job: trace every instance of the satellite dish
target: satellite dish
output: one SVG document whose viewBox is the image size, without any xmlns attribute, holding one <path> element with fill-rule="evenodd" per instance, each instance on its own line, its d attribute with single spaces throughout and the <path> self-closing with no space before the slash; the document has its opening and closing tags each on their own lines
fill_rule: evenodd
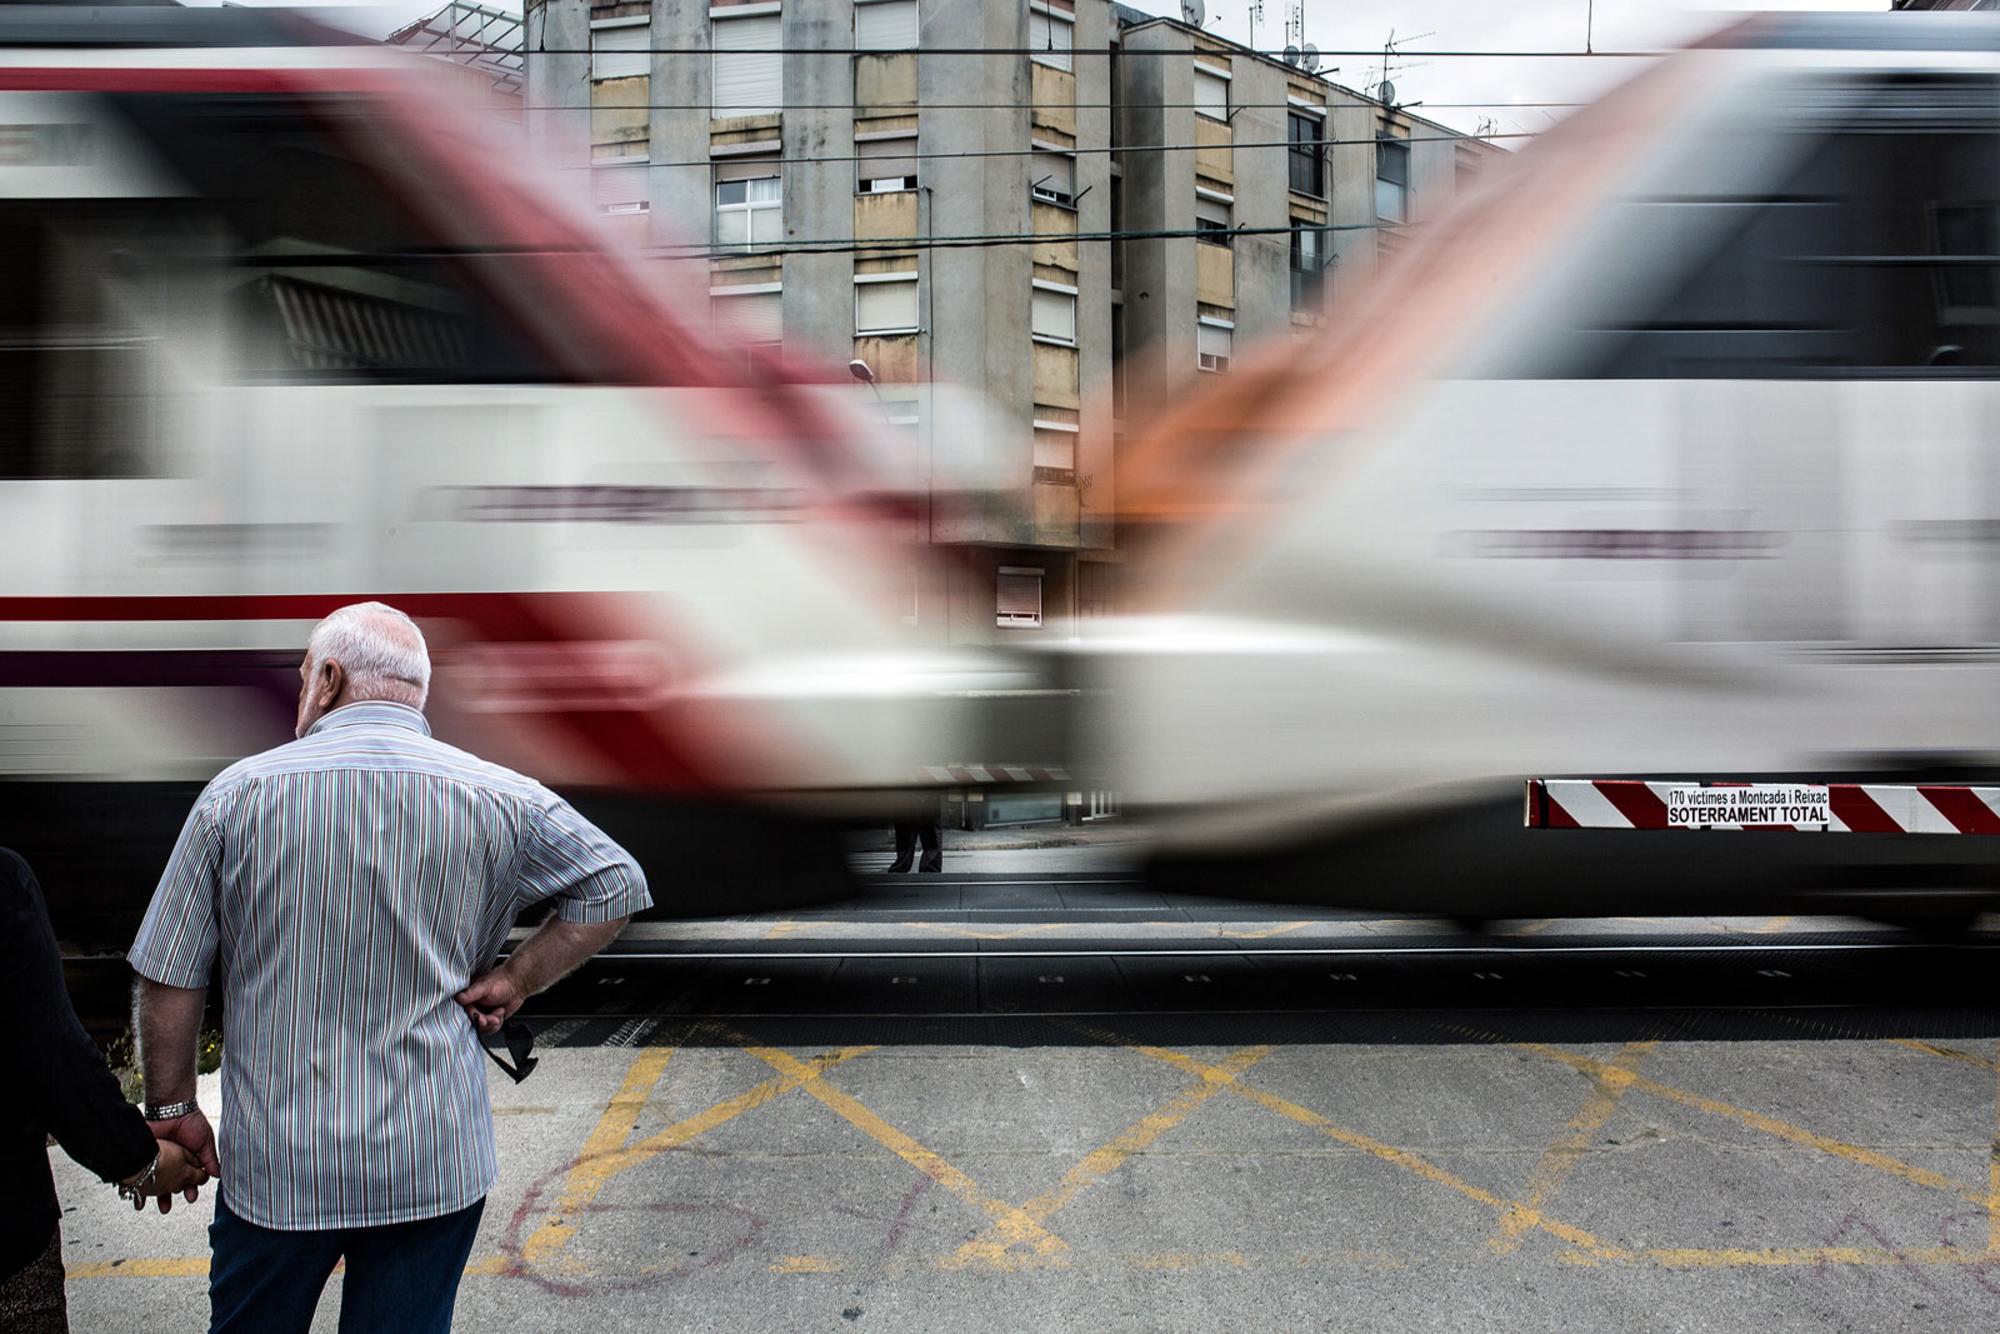
<svg viewBox="0 0 2000 1334">
<path fill-rule="evenodd" d="M 1296 46 L 1287 45 L 1283 52 L 1283 59 L 1286 64 L 1295 66 L 1299 63 L 1300 51 Z"/>
<path fill-rule="evenodd" d="M 1183 0 L 1181 10 L 1184 22 L 1191 26 L 1200 27 L 1205 23 L 1205 8 L 1203 0 Z"/>
<path fill-rule="evenodd" d="M 1308 43 L 1301 50 L 1301 66 L 1308 72 L 1315 72 L 1319 69 L 1321 61 L 1319 50 L 1315 45 Z"/>
<path fill-rule="evenodd" d="M 1377 100 L 1384 105 L 1394 105 L 1396 94 L 1396 89 L 1392 81 L 1385 79 L 1377 87 L 1376 92 Z"/>
</svg>

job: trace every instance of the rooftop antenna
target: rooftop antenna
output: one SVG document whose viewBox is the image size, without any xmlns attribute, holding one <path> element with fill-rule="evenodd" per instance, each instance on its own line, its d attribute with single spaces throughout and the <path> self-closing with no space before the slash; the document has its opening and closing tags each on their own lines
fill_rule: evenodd
<svg viewBox="0 0 2000 1334">
<path fill-rule="evenodd" d="M 1302 48 L 1300 54 L 1300 65 L 1307 73 L 1317 73 L 1321 63 L 1321 55 L 1316 45 L 1308 42 Z"/>
<path fill-rule="evenodd" d="M 1181 11 L 1184 22 L 1190 26 L 1197 28 L 1204 26 L 1206 16 L 1203 0 L 1182 0 Z"/>
<path fill-rule="evenodd" d="M 1257 33 L 1263 19 L 1263 0 L 1250 0 L 1248 11 L 1249 29 L 1249 46 L 1254 50 L 1258 48 Z"/>
<path fill-rule="evenodd" d="M 1288 0 L 1286 21 L 1285 40 L 1288 49 L 1300 47 L 1304 43 L 1303 27 L 1304 23 L 1303 0 Z M 1296 63 L 1296 59 L 1288 59 L 1288 63 Z"/>
<path fill-rule="evenodd" d="M 1392 62 L 1401 54 L 1397 49 L 1399 41 L 1392 26 L 1385 41 L 1381 78 L 1374 91 L 1377 100 L 1387 107 L 1395 104 L 1396 89 L 1389 77 L 1392 70 Z M 1400 39 L 1405 42 L 1420 40 L 1437 35 L 1432 31 Z M 1400 69 L 1411 67 L 1406 63 L 1395 67 Z"/>
</svg>

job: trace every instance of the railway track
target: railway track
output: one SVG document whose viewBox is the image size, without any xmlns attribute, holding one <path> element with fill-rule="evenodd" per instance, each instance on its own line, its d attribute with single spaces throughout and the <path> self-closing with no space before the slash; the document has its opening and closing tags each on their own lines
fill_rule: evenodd
<svg viewBox="0 0 2000 1334">
<path fill-rule="evenodd" d="M 610 949 L 526 1010 L 544 1045 L 625 1045 L 636 1039 L 694 1041 L 748 1027 L 796 1041 L 959 1041 L 1070 1041 L 1079 1022 L 1189 1041 L 1191 1031 L 1271 1041 L 1419 1041 L 1523 1031 L 1631 1041 L 1631 1035 L 1780 1036 L 2000 1035 L 1990 980 L 2000 962 L 2000 932 L 1934 938 L 1829 919 L 1607 919 L 1499 924 L 1475 933 L 1444 923 L 1164 896 L 1117 876 L 871 878 L 861 899 L 792 915 L 638 922 Z M 113 1029 L 123 1023 L 122 960 L 72 960 L 70 981 L 88 1022 Z"/>
</svg>

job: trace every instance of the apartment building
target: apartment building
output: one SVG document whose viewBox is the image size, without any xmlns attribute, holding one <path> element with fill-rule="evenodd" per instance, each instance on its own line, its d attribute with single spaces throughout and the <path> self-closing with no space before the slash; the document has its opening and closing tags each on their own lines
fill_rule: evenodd
<svg viewBox="0 0 2000 1334">
<path fill-rule="evenodd" d="M 1385 244 L 1376 226 L 1421 221 L 1453 190 L 1483 146 L 1181 23 L 1101 0 L 625 0 L 529 0 L 525 15 L 529 135 L 571 156 L 595 206 L 647 244 L 698 244 L 715 327 L 794 355 L 867 364 L 887 423 L 907 443 L 912 486 L 932 486 L 926 534 L 956 557 L 911 594 L 913 635 L 931 642 L 1002 642 L 1070 634 L 1073 620 L 1116 607 L 1115 459 L 1120 407 L 1133 393 L 1171 392 L 1177 371 L 1128 386 L 1113 377 L 1116 362 L 1225 374 L 1241 345 L 1289 330 L 1304 336 L 1338 315 L 1327 279 L 1367 268 Z M 1188 234 L 1106 241 L 1112 232 Z"/>
<path fill-rule="evenodd" d="M 1408 227 L 1440 213 L 1499 149 L 1331 82 L 1309 70 L 1215 37 L 1176 19 L 1157 18 L 1120 5 L 1119 114 L 1119 230 L 1136 234 L 1120 244 L 1119 341 L 1131 360 L 1126 393 L 1154 399 L 1201 373 L 1226 373 L 1239 349 L 1274 336 L 1309 337 L 1338 316 L 1338 287 L 1368 273 L 1403 242 Z"/>
</svg>

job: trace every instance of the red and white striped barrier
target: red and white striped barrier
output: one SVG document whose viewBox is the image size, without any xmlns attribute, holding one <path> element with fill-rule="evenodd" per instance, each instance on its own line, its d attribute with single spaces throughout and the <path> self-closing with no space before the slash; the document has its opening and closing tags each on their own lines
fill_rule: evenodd
<svg viewBox="0 0 2000 1334">
<path fill-rule="evenodd" d="M 952 764 L 944 766 L 925 766 L 922 776 L 929 782 L 966 786 L 989 785 L 1011 783 L 1032 784 L 1063 784 L 1069 781 L 1067 770 L 1057 767 Z"/>
<path fill-rule="evenodd" d="M 1898 785 L 1835 783 L 1703 783 L 1626 780 L 1529 780 L 1525 823 L 1531 828 L 1682 829 L 1765 830 L 1930 834 L 2000 834 L 2000 788 L 1942 784 Z"/>
</svg>

